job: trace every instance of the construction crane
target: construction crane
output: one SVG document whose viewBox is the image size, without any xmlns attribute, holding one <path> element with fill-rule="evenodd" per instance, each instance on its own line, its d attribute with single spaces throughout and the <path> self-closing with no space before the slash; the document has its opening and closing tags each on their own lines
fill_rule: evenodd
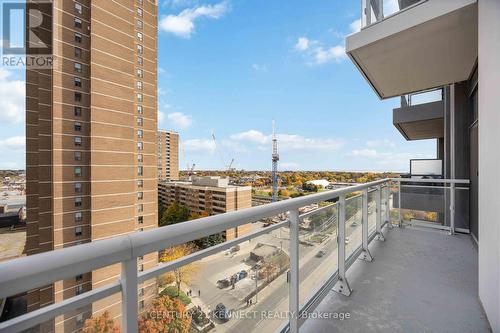
<svg viewBox="0 0 500 333">
<path fill-rule="evenodd" d="M 214 131 L 212 131 L 212 139 L 214 143 L 215 148 L 220 157 L 222 163 L 226 169 L 226 171 L 234 171 L 233 165 L 235 160 L 232 158 L 229 164 L 227 164 L 223 154 L 218 145 L 217 144 L 216 136 Z"/>
<path fill-rule="evenodd" d="M 275 129 L 275 121 L 273 120 L 272 148 L 272 202 L 277 202 L 278 198 L 278 163 L 279 159 L 278 148 L 278 142 Z"/>
<path fill-rule="evenodd" d="M 186 164 L 186 169 L 188 176 L 188 180 L 191 181 L 194 174 L 194 169 L 196 165 L 194 162 L 192 165 L 192 167 L 186 157 L 186 154 L 184 148 L 182 144 L 180 144 L 182 153 Z"/>
</svg>

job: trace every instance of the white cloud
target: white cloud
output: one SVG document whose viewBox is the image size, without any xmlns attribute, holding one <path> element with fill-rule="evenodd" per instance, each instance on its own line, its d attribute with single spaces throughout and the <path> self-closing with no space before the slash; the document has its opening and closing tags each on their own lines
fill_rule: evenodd
<svg viewBox="0 0 500 333">
<path fill-rule="evenodd" d="M 299 51 L 304 51 L 309 49 L 313 42 L 314 41 L 310 41 L 308 38 L 304 37 L 299 37 L 296 44 L 295 45 L 295 49 Z"/>
<path fill-rule="evenodd" d="M 170 123 L 169 125 L 171 124 L 175 127 L 182 129 L 187 129 L 192 123 L 192 117 L 183 113 L 179 112 L 175 112 L 167 114 L 167 118 Z"/>
<path fill-rule="evenodd" d="M 300 164 L 295 162 L 283 162 L 279 164 L 280 169 L 288 171 L 297 170 L 300 168 Z"/>
<path fill-rule="evenodd" d="M 399 7 L 398 0 L 388 0 L 384 1 L 384 16 L 387 16 L 396 12 L 399 11 Z"/>
<path fill-rule="evenodd" d="M 186 9 L 177 15 L 169 15 L 161 19 L 159 23 L 160 29 L 166 32 L 171 33 L 179 37 L 186 38 L 190 38 L 195 30 L 195 22 L 201 18 L 218 19 L 225 15 L 230 10 L 229 2 L 224 1 L 217 4 L 211 5 L 204 5 Z"/>
<path fill-rule="evenodd" d="M 347 57 L 345 51 L 344 45 L 340 44 L 330 47 L 324 47 L 320 42 L 315 40 L 311 40 L 305 37 L 299 37 L 295 45 L 295 49 L 306 56 L 311 59 L 308 64 L 319 65 L 324 64 L 333 61 L 339 62 L 343 60 Z"/>
<path fill-rule="evenodd" d="M 158 114 L 158 123 L 162 123 L 164 121 L 165 117 L 165 113 L 161 111 L 158 111 L 157 116 Z"/>
<path fill-rule="evenodd" d="M 388 139 L 381 139 L 379 140 L 370 140 L 366 142 L 366 144 L 367 146 L 372 148 L 379 147 L 395 147 L 395 143 L 392 141 Z"/>
<path fill-rule="evenodd" d="M 0 141 L 0 149 L 4 150 L 17 151 L 23 151 L 25 148 L 25 142 L 26 140 L 24 136 L 16 136 L 1 140 Z"/>
<path fill-rule="evenodd" d="M 361 19 L 358 19 L 350 23 L 349 28 L 350 28 L 350 32 L 354 33 L 355 32 L 359 32 L 361 29 Z"/>
<path fill-rule="evenodd" d="M 252 63 L 252 67 L 255 71 L 262 72 L 267 72 L 268 70 L 267 66 L 265 65 L 261 65 L 254 63 L 253 65 Z"/>
<path fill-rule="evenodd" d="M 351 155 L 355 156 L 364 157 L 377 157 L 378 155 L 378 154 L 377 150 L 373 149 L 360 149 L 358 150 L 353 150 L 351 153 Z"/>
<path fill-rule="evenodd" d="M 260 144 L 265 144 L 269 142 L 270 142 L 270 136 L 268 136 L 259 131 L 255 130 L 250 130 L 248 131 L 247 131 L 231 135 L 230 138 L 233 140 L 243 141 L 247 141 Z"/>
<path fill-rule="evenodd" d="M 293 134 L 277 134 L 278 144 L 280 150 L 325 150 L 327 151 L 336 150 L 342 147 L 344 143 L 343 140 L 328 138 L 309 138 Z M 272 135 L 266 135 L 259 131 L 255 130 L 251 130 L 231 135 L 230 138 L 233 140 L 244 141 L 260 145 L 259 149 L 265 150 L 266 149 L 265 145 L 271 145 Z"/>
<path fill-rule="evenodd" d="M 182 142 L 183 149 L 186 151 L 200 151 L 213 153 L 214 152 L 216 148 L 215 144 L 213 140 L 207 139 L 190 139 Z"/>
<path fill-rule="evenodd" d="M 1 116 L 0 121 L 14 124 L 23 122 L 25 115 L 25 82 L 21 80 L 11 79 L 12 72 L 0 67 L 0 114 Z"/>
</svg>

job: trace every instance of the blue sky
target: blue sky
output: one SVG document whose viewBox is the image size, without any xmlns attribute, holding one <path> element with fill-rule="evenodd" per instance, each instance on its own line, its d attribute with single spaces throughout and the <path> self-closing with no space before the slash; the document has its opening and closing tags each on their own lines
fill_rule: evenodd
<svg viewBox="0 0 500 333">
<path fill-rule="evenodd" d="M 270 170 L 272 121 L 276 120 L 282 170 L 331 170 L 408 171 L 410 158 L 435 157 L 435 141 L 406 142 L 392 124 L 392 108 L 398 105 L 398 98 L 381 102 L 344 53 L 344 36 L 359 27 L 360 1 L 318 0 L 311 2 L 292 0 L 283 1 L 247 0 L 161 0 L 159 6 L 159 128 L 178 130 L 181 136 L 181 169 L 185 168 L 186 162 L 196 163 L 196 169 L 224 169 L 231 159 L 235 159 L 234 167 L 250 170 Z M 0 109 L 4 120 L 0 125 L 0 168 L 24 166 L 23 148 L 18 141 L 24 134 L 22 110 L 18 95 L 8 92 L 24 80 L 22 71 L 0 69 Z M 216 134 L 218 151 L 211 140 L 212 132 Z"/>
</svg>

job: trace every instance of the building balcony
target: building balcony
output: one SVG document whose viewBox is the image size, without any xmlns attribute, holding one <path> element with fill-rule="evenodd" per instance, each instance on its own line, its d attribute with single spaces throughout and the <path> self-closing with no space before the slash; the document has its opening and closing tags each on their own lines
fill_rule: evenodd
<svg viewBox="0 0 500 333">
<path fill-rule="evenodd" d="M 442 86 L 468 79 L 476 63 L 477 55 L 477 0 L 423 0 L 419 1 L 399 0 L 396 12 L 384 14 L 384 9 L 388 10 L 389 0 L 363 0 L 362 29 L 346 38 L 346 52 L 380 98 L 384 99 Z"/>
<path fill-rule="evenodd" d="M 369 332 L 373 331 L 436 332 L 488 332 L 489 326 L 478 299 L 477 252 L 470 235 L 454 226 L 462 213 L 455 206 L 456 187 L 467 184 L 469 180 L 385 179 L 186 222 L 17 259 L 0 264 L 0 298 L 6 298 L 49 285 L 58 281 L 74 281 L 74 277 L 89 272 L 101 272 L 108 266 L 121 264 L 120 277 L 93 289 L 1 323 L 0 332 L 17 332 L 41 325 L 45 328 L 55 325 L 82 325 L 81 312 L 98 317 L 96 304 L 117 304 L 119 312 L 111 316 L 120 323 L 122 332 L 137 332 L 139 324 L 151 319 L 154 309 L 145 297 L 145 286 L 155 285 L 156 277 L 190 265 L 188 271 L 198 272 L 180 286 L 183 291 L 192 290 L 191 303 L 192 311 L 202 311 L 208 315 L 207 324 L 216 332 Z M 435 229 L 440 220 L 423 222 L 425 216 L 431 216 L 436 207 L 423 207 L 428 211 L 416 212 L 407 207 L 398 207 L 405 186 L 432 186 L 448 194 L 450 223 Z M 210 235 L 232 230 L 253 222 L 250 232 L 220 244 L 188 254 L 175 260 L 147 266 L 141 271 L 137 271 L 138 260 L 145 264 L 156 252 Z M 300 209 L 314 204 L 320 208 L 300 214 Z M 274 224 L 265 222 L 274 218 Z M 419 218 L 420 224 L 411 223 Z"/>
<path fill-rule="evenodd" d="M 443 89 L 439 89 L 417 94 L 410 94 L 401 96 L 401 107 L 393 109 L 393 123 L 406 140 L 416 140 L 442 138 L 444 137 L 444 110 Z"/>
</svg>

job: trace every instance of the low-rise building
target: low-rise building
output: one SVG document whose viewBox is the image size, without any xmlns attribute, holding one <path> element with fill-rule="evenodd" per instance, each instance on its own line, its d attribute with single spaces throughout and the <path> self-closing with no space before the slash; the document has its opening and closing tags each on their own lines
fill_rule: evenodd
<svg viewBox="0 0 500 333">
<path fill-rule="evenodd" d="M 213 177 L 197 177 L 190 181 L 167 181 L 159 182 L 159 187 L 158 192 L 160 204 L 167 206 L 175 202 L 183 206 L 187 207 L 190 213 L 201 213 L 205 212 L 210 215 L 214 215 L 252 207 L 251 192 L 252 186 L 241 186 L 229 185 L 229 178 Z M 251 231 L 251 223 L 230 230 L 226 230 L 225 235 L 226 240 L 233 239 Z"/>
</svg>

